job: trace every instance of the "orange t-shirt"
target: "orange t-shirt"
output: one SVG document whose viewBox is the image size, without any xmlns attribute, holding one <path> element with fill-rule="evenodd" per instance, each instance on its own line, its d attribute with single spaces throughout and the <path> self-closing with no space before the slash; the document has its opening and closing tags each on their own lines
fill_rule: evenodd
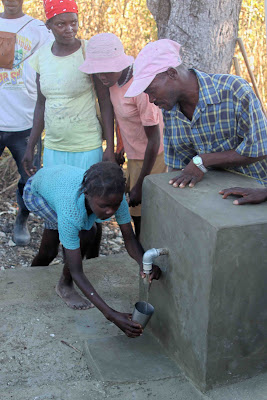
<svg viewBox="0 0 267 400">
<path fill-rule="evenodd" d="M 145 153 L 148 141 L 145 131 L 144 126 L 151 126 L 159 124 L 161 141 L 158 154 L 163 151 L 163 126 L 164 126 L 162 113 L 160 109 L 149 101 L 148 95 L 144 93 L 132 98 L 125 98 L 124 96 L 132 82 L 133 78 L 132 78 L 121 88 L 116 84 L 110 88 L 109 87 L 111 101 L 113 105 L 115 115 L 119 125 L 125 151 L 128 159 L 134 159 L 143 160 Z"/>
</svg>

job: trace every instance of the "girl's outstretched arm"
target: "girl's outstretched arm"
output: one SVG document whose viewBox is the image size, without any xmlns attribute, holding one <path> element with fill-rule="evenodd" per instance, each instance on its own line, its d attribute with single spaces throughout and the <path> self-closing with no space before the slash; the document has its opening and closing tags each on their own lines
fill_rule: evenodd
<svg viewBox="0 0 267 400">
<path fill-rule="evenodd" d="M 96 291 L 84 273 L 82 264 L 82 260 L 80 248 L 74 250 L 64 249 L 65 251 L 66 260 L 65 265 L 69 270 L 73 280 L 86 297 L 99 309 L 108 320 L 112 322 L 122 330 L 127 336 L 132 338 L 140 336 L 142 333 L 142 328 L 140 324 L 131 321 L 131 314 L 125 313 L 121 313 L 109 307 Z"/>
</svg>

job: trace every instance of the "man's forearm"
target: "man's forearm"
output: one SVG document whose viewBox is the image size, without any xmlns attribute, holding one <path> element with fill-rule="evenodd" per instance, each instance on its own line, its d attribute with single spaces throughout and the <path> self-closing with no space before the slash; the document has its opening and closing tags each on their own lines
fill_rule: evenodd
<svg viewBox="0 0 267 400">
<path fill-rule="evenodd" d="M 251 164 L 262 160 L 266 158 L 267 156 L 255 157 L 249 157 L 243 156 L 238 153 L 234 150 L 231 150 L 227 151 L 213 153 L 210 153 L 200 154 L 202 160 L 205 167 L 217 167 L 226 168 L 238 166 L 243 166 Z"/>
</svg>

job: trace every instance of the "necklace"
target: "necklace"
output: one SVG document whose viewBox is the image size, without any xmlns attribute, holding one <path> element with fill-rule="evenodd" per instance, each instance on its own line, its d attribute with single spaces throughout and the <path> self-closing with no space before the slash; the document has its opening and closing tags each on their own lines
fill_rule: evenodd
<svg viewBox="0 0 267 400">
<path fill-rule="evenodd" d="M 124 83 L 119 84 L 117 81 L 117 86 L 120 87 L 124 86 L 128 81 L 133 67 L 133 65 L 131 65 L 128 67 L 128 71 L 125 79 L 123 82 Z"/>
</svg>

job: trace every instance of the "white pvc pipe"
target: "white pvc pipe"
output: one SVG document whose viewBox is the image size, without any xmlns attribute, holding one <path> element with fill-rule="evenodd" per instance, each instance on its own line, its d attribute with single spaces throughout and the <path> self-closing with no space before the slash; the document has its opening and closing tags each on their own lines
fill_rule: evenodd
<svg viewBox="0 0 267 400">
<path fill-rule="evenodd" d="M 155 258 L 161 255 L 165 255 L 169 253 L 168 249 L 162 248 L 157 249 L 153 248 L 146 251 L 143 256 L 143 272 L 147 274 L 149 274 L 151 271 L 154 258 Z"/>
</svg>

